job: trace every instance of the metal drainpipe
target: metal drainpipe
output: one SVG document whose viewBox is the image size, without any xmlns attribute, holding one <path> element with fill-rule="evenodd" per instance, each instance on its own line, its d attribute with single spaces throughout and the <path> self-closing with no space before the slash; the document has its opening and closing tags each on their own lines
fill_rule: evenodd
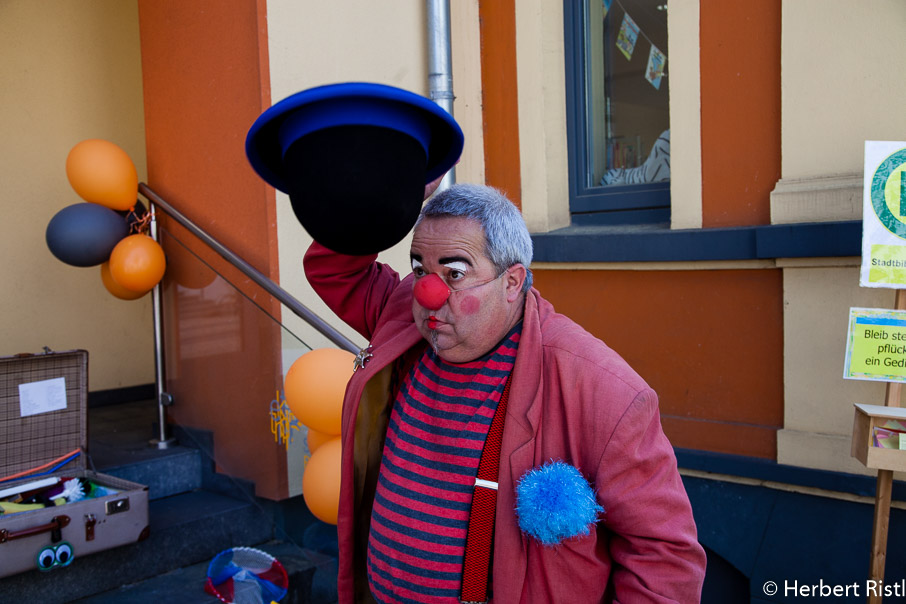
<svg viewBox="0 0 906 604">
<path fill-rule="evenodd" d="M 430 98 L 453 116 L 453 104 L 454 98 L 452 80 L 451 44 L 450 21 L 450 7 L 449 0 L 427 0 L 428 42 L 428 78 Z M 455 166 L 447 174 L 442 181 L 438 190 L 443 190 L 455 182 Z"/>
</svg>

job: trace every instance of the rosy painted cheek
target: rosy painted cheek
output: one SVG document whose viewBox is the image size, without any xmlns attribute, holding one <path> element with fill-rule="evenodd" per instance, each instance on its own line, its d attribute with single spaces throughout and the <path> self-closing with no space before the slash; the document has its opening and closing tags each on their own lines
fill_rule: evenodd
<svg viewBox="0 0 906 604">
<path fill-rule="evenodd" d="M 478 312 L 480 308 L 480 302 L 478 298 L 470 295 L 463 296 L 460 306 L 461 312 L 466 315 L 472 315 Z"/>
</svg>

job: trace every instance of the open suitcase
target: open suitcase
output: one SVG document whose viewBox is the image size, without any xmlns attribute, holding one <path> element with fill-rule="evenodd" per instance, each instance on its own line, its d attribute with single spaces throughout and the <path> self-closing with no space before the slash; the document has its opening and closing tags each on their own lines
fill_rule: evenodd
<svg viewBox="0 0 906 604">
<path fill-rule="evenodd" d="M 0 578 L 36 568 L 48 571 L 68 566 L 74 558 L 144 539 L 148 536 L 148 490 L 146 486 L 95 472 L 86 469 L 87 435 L 88 352 L 83 350 L 0 357 L 0 508 L 5 509 L 0 515 Z M 35 510 L 29 499 L 43 499 L 45 507 Z M 64 497 L 48 497 L 65 486 Z"/>
</svg>

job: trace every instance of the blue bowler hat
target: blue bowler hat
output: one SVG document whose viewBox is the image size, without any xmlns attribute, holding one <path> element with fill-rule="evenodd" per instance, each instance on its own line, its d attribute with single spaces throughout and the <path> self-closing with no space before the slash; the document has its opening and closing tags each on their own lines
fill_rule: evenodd
<svg viewBox="0 0 906 604">
<path fill-rule="evenodd" d="M 246 153 L 252 166 L 265 181 L 289 195 L 296 217 L 316 241 L 338 252 L 350 254 L 370 254 L 389 248 L 403 239 L 415 223 L 423 200 L 424 186 L 445 173 L 457 162 L 463 147 L 463 133 L 451 115 L 429 99 L 401 89 L 372 83 L 341 83 L 309 89 L 290 96 L 265 111 L 250 128 L 246 141 Z"/>
</svg>

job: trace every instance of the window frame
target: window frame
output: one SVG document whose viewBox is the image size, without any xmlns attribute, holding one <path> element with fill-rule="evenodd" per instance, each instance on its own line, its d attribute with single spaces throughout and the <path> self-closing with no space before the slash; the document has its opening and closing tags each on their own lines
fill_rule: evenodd
<svg viewBox="0 0 906 604">
<path fill-rule="evenodd" d="M 585 134 L 587 107 L 586 81 L 585 77 L 586 57 L 585 30 L 586 3 L 573 0 L 564 0 L 564 41 L 568 166 L 569 207 L 573 225 L 652 224 L 670 222 L 670 181 L 635 185 L 587 186 L 587 169 L 589 157 Z"/>
</svg>

